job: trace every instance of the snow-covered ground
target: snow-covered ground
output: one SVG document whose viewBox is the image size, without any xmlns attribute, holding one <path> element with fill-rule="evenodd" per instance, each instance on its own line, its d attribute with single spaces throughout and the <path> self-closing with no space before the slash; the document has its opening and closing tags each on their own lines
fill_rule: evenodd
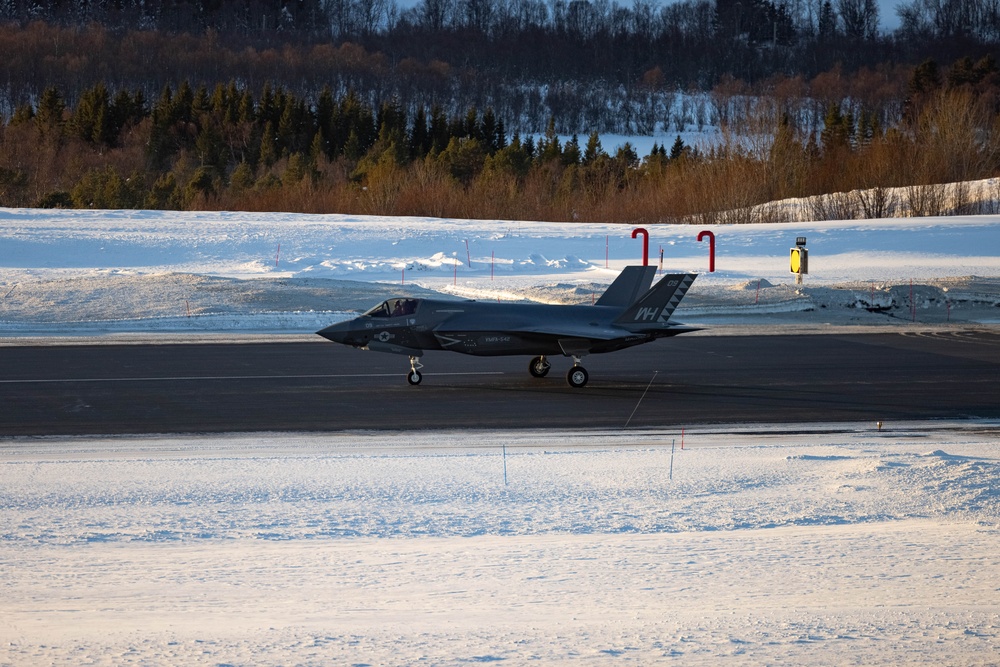
<svg viewBox="0 0 1000 667">
<path fill-rule="evenodd" d="M 457 665 L 473 663 L 532 664 L 830 665 L 992 665 L 1000 661 L 1000 438 L 995 423 L 911 424 L 786 425 L 776 428 L 561 433 L 277 434 L 202 437 L 21 439 L 0 444 L 0 665 Z"/>
<path fill-rule="evenodd" d="M 9 438 L 0 440 L 0 665 L 453 665 L 473 663 L 983 665 L 1000 665 L 1000 430 L 997 423 L 805 424 L 656 432 L 274 434 L 137 438 Z M 0 209 L 0 345 L 78 335 L 226 332 L 306 334 L 398 292 L 586 304 L 627 264 L 640 262 L 642 245 L 629 226 L 266 214 Z M 701 273 L 677 314 L 678 320 L 739 332 L 754 324 L 778 331 L 846 325 L 994 327 L 1000 315 L 1000 216 L 715 227 L 717 271 L 708 274 L 708 245 L 697 226 L 650 226 L 650 255 L 666 269 Z M 788 273 L 788 250 L 800 235 L 808 238 L 810 273 L 799 287 Z"/>
<path fill-rule="evenodd" d="M 0 336 L 159 331 L 309 333 L 397 292 L 424 293 L 428 290 L 466 298 L 586 303 L 598 296 L 625 264 L 642 262 L 642 237 L 632 239 L 632 227 L 619 225 L 280 214 L 0 209 Z M 680 321 L 708 324 L 884 324 L 960 322 L 995 323 L 1000 317 L 1000 216 L 959 217 L 729 226 L 706 229 L 685 225 L 658 225 L 648 228 L 650 262 L 658 265 L 661 248 L 665 271 L 692 271 L 701 274 L 676 314 Z M 808 238 L 809 273 L 798 287 L 788 269 L 788 252 L 800 235 Z M 709 273 L 709 242 L 697 240 L 703 230 L 716 234 L 716 272 Z"/>
</svg>

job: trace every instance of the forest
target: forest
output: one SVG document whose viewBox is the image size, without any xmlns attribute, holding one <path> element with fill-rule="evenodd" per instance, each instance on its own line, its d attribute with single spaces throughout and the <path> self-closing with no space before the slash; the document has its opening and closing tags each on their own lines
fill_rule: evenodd
<svg viewBox="0 0 1000 667">
<path fill-rule="evenodd" d="M 997 175 L 998 69 L 993 55 L 1000 32 L 1000 4 L 918 0 L 897 7 L 902 26 L 890 35 L 881 31 L 874 0 L 688 1 L 661 6 L 638 0 L 626 8 L 608 0 L 424 0 L 405 10 L 390 0 L 306 0 L 265 5 L 253 2 L 0 2 L 0 206 L 273 210 L 556 220 L 754 222 L 750 207 L 781 198 L 908 186 L 921 203 L 923 186 Z M 652 135 L 673 137 L 642 156 L 630 144 L 604 151 L 601 134 Z M 893 213 L 891 202 L 876 200 L 816 215 L 876 217 Z M 690 146 L 680 136 L 712 128 L 713 142 Z"/>
</svg>

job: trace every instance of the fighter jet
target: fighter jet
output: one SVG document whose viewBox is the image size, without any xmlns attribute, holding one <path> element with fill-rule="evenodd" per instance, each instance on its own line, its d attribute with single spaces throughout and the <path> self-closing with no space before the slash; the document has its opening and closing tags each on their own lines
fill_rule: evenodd
<svg viewBox="0 0 1000 667">
<path fill-rule="evenodd" d="M 574 359 L 566 378 L 570 386 L 582 389 L 590 378 L 580 359 L 586 355 L 610 352 L 697 330 L 669 319 L 698 274 L 674 274 L 663 277 L 655 286 L 651 286 L 656 269 L 650 266 L 628 266 L 593 305 L 549 305 L 399 297 L 388 299 L 356 318 L 324 328 L 317 334 L 332 341 L 357 348 L 406 355 L 410 359 L 409 384 L 418 386 L 422 379 L 420 358 L 426 350 L 444 350 L 479 356 L 534 355 L 528 366 L 529 373 L 536 378 L 546 377 L 551 367 L 548 356 L 561 355 Z"/>
</svg>

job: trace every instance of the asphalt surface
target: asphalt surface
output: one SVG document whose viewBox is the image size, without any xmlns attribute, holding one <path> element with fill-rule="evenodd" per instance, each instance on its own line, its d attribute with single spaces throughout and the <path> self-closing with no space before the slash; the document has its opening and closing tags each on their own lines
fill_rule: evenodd
<svg viewBox="0 0 1000 667">
<path fill-rule="evenodd" d="M 584 389 L 571 389 L 564 380 L 571 360 L 555 357 L 549 377 L 539 380 L 528 376 L 528 357 L 478 358 L 450 353 L 430 353 L 423 358 L 424 383 L 411 388 L 404 378 L 409 365 L 406 357 L 351 349 L 317 339 L 315 343 L 94 345 L 0 347 L 0 435 L 34 435 L 374 429 L 648 428 L 731 423 L 783 423 L 933 419 L 1000 418 L 1000 330 L 913 333 L 743 336 L 683 336 L 611 354 L 585 357 L 591 381 Z"/>
</svg>

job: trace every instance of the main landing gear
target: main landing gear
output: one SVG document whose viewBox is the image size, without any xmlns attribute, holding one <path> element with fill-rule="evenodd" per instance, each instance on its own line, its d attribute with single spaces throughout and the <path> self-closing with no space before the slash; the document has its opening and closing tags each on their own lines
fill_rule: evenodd
<svg viewBox="0 0 1000 667">
<path fill-rule="evenodd" d="M 410 385 L 419 385 L 422 380 L 422 375 L 418 370 L 424 366 L 419 362 L 419 358 L 411 355 L 409 358 L 411 366 L 411 370 L 407 375 L 407 380 Z"/>
<path fill-rule="evenodd" d="M 580 357 L 573 355 L 574 364 L 567 374 L 567 383 L 574 388 L 583 388 L 587 383 L 590 377 L 587 371 L 580 363 Z M 529 364 L 529 372 L 533 377 L 542 378 L 546 376 L 552 368 L 545 355 L 533 357 Z M 424 367 L 416 356 L 409 356 L 411 368 L 407 375 L 407 380 L 410 385 L 419 385 L 422 380 L 422 375 L 419 370 Z"/>
<path fill-rule="evenodd" d="M 571 387 L 577 388 L 581 388 L 585 386 L 589 379 L 589 375 L 585 368 L 580 365 L 580 358 L 577 356 L 573 356 L 574 364 L 567 375 L 567 381 Z M 547 360 L 544 355 L 534 357 L 529 364 L 529 372 L 533 377 L 542 378 L 546 376 L 551 368 L 550 364 Z"/>
<path fill-rule="evenodd" d="M 581 366 L 579 357 L 573 356 L 574 364 L 567 374 L 567 381 L 571 387 L 577 388 L 581 388 L 585 386 L 589 379 L 589 375 L 585 368 Z"/>
</svg>

